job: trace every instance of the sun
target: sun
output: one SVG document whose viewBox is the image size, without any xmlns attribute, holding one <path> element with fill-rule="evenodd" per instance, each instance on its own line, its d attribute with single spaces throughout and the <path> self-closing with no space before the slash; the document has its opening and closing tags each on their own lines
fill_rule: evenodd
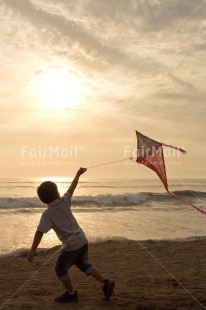
<svg viewBox="0 0 206 310">
<path fill-rule="evenodd" d="M 54 110 L 60 110 L 73 107 L 79 104 L 81 100 L 82 87 L 80 78 L 70 73 L 66 70 L 62 69 L 51 69 L 45 73 L 39 74 L 37 80 L 37 91 L 43 108 Z"/>
</svg>

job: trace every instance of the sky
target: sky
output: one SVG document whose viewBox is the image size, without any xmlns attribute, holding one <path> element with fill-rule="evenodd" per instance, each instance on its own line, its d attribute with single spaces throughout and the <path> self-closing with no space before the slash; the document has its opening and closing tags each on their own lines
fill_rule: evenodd
<svg viewBox="0 0 206 310">
<path fill-rule="evenodd" d="M 0 132 L 1 144 L 0 177 L 44 177 L 55 176 L 72 177 L 80 166 L 87 167 L 118 160 L 125 159 L 124 161 L 88 170 L 87 178 L 150 178 L 146 171 L 127 159 L 135 154 L 136 143 L 135 130 L 158 141 L 182 147 L 188 152 L 185 156 L 168 150 L 165 152 L 168 178 L 205 178 L 206 172 L 205 158 L 206 106 L 205 102 L 206 88 L 205 78 L 206 74 L 206 0 L 51 0 L 0 0 L 0 77 L 1 81 L 0 88 Z"/>
</svg>

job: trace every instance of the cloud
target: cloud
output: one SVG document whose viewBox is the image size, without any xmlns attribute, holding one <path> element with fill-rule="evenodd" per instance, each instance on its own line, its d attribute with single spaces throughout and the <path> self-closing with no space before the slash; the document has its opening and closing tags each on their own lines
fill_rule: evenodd
<svg viewBox="0 0 206 310">
<path fill-rule="evenodd" d="M 130 66 L 132 68 L 134 65 L 134 61 L 129 57 L 120 51 L 109 47 L 90 35 L 80 27 L 74 22 L 61 16 L 49 13 L 43 10 L 38 8 L 29 1 L 21 0 L 23 1 L 6 0 L 5 4 L 10 7 L 14 10 L 19 12 L 22 17 L 31 23 L 31 25 L 40 30 L 44 30 L 46 27 L 51 33 L 54 29 L 58 37 L 58 31 L 63 36 L 69 38 L 73 42 L 72 44 L 78 43 L 89 53 L 95 52 L 100 56 L 106 61 L 113 65 L 118 64 Z M 54 41 L 54 44 L 57 44 L 57 41 Z"/>
<path fill-rule="evenodd" d="M 2 66 L 1 77 L 4 92 L 0 93 L 1 107 L 1 137 L 8 137 L 12 143 L 20 143 L 32 141 L 36 143 L 61 139 L 62 143 L 76 140 L 85 146 L 89 136 L 89 147 L 92 153 L 99 146 L 98 151 L 109 148 L 112 152 L 115 139 L 118 146 L 132 139 L 134 130 L 138 129 L 147 135 L 155 138 L 168 138 L 165 142 L 171 143 L 168 137 L 177 131 L 173 140 L 184 141 L 196 145 L 204 145 L 205 111 L 204 103 L 206 91 L 205 84 L 204 52 L 206 48 L 205 43 L 205 1 L 181 0 L 103 0 L 47 0 L 1 0 L 0 12 L 1 22 L 0 37 L 1 43 L 0 50 Z M 71 74 L 80 78 L 86 91 L 83 97 L 83 105 L 72 109 L 67 109 L 63 115 L 42 109 L 38 96 L 32 88 L 32 83 L 38 82 L 44 74 L 54 73 L 57 68 L 63 68 Z M 70 68 L 75 69 L 71 73 Z"/>
<path fill-rule="evenodd" d="M 198 51 L 203 52 L 201 51 L 205 52 L 206 48 L 206 43 L 201 43 L 197 44 L 194 44 L 193 47 L 193 51 Z"/>
<path fill-rule="evenodd" d="M 41 70 L 38 70 L 34 72 L 35 75 L 39 75 L 43 73 L 45 71 Z"/>
<path fill-rule="evenodd" d="M 48 1 L 46 7 L 42 1 L 31 2 L 23 0 L 21 1 L 10 0 L 4 1 L 5 5 L 10 7 L 14 12 L 18 12 L 23 20 L 29 22 L 34 29 L 38 30 L 39 39 L 36 40 L 36 48 L 42 48 L 47 45 L 51 52 L 61 57 L 68 58 L 81 67 L 93 71 L 104 73 L 118 67 L 126 75 L 131 76 L 136 73 L 147 78 L 160 74 L 165 76 L 164 68 L 167 68 L 167 72 L 168 76 L 174 83 L 186 88 L 195 86 L 183 76 L 176 76 L 174 68 L 177 63 L 173 56 L 178 51 L 184 58 L 187 50 L 193 51 L 188 48 L 189 43 L 183 48 L 180 41 L 177 40 L 173 26 L 173 22 L 184 18 L 202 3 L 199 1 L 195 6 L 193 1 L 176 1 L 172 5 L 170 1 L 161 2 L 163 1 L 128 1 L 120 0 L 117 8 L 116 0 L 108 1 L 80 1 L 74 2 L 56 1 Z M 173 34 L 176 46 L 171 46 L 171 38 L 167 38 L 168 32 Z M 34 44 L 38 34 L 33 31 L 34 37 L 33 41 L 30 32 L 27 38 Z M 162 37 L 157 37 L 153 34 L 160 31 Z M 165 31 L 165 24 L 172 26 Z M 170 61 L 173 57 L 173 63 Z M 178 62 L 182 61 L 181 57 Z"/>
<path fill-rule="evenodd" d="M 177 84 L 182 86 L 186 89 L 188 90 L 195 89 L 194 85 L 191 83 L 183 80 L 179 77 L 175 76 L 174 73 L 170 72 L 168 72 L 168 74 L 173 81 L 177 83 Z"/>
<path fill-rule="evenodd" d="M 180 0 L 168 1 L 158 1 L 150 0 L 148 1 L 140 0 L 136 2 L 136 8 L 133 13 L 142 19 L 145 31 L 160 31 L 164 30 L 167 31 L 168 27 L 172 25 L 174 27 L 171 32 L 178 30 L 186 23 L 188 19 L 193 20 L 204 20 L 206 17 L 205 4 L 205 0 L 200 0 L 196 1 L 190 0 L 186 0 L 178 1 Z"/>
</svg>

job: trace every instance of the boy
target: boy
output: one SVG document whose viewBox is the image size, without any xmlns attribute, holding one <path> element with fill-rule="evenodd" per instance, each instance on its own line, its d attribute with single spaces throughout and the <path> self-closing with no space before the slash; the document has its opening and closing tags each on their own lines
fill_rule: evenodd
<svg viewBox="0 0 206 310">
<path fill-rule="evenodd" d="M 55 183 L 48 181 L 44 182 L 38 187 L 37 192 L 40 199 L 43 203 L 47 204 L 47 208 L 42 215 L 34 237 L 33 243 L 27 257 L 28 261 L 32 262 L 37 248 L 41 241 L 43 234 L 48 232 L 51 228 L 54 230 L 57 236 L 62 242 L 62 249 L 55 266 L 55 271 L 57 276 L 62 282 L 66 290 L 66 292 L 60 296 L 55 298 L 55 302 L 69 302 L 78 301 L 77 293 L 72 284 L 68 274 L 68 270 L 72 265 L 76 265 L 80 270 L 88 275 L 90 275 L 99 282 L 100 282 L 105 296 L 105 300 L 108 300 L 113 293 L 115 282 L 109 280 L 104 278 L 93 265 L 88 262 L 88 241 L 83 231 L 80 227 L 71 211 L 71 198 L 78 183 L 80 175 L 82 175 L 86 170 L 85 168 L 81 168 L 77 171 L 76 175 L 69 188 L 62 198 L 61 198 Z"/>
</svg>

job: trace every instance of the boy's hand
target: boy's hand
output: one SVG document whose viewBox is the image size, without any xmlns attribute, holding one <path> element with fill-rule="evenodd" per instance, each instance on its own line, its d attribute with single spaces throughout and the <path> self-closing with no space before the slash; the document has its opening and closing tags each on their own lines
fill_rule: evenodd
<svg viewBox="0 0 206 310">
<path fill-rule="evenodd" d="M 77 185 L 79 180 L 80 175 L 81 175 L 86 172 L 86 170 L 88 169 L 84 168 L 81 167 L 77 172 L 75 177 L 72 182 L 67 192 L 72 196 Z"/>
<path fill-rule="evenodd" d="M 77 172 L 77 176 L 79 176 L 86 172 L 87 170 L 88 169 L 84 168 L 81 167 Z"/>
<path fill-rule="evenodd" d="M 31 250 L 28 252 L 27 259 L 30 263 L 31 262 L 33 261 L 33 258 L 35 254 L 35 251 Z"/>
</svg>

